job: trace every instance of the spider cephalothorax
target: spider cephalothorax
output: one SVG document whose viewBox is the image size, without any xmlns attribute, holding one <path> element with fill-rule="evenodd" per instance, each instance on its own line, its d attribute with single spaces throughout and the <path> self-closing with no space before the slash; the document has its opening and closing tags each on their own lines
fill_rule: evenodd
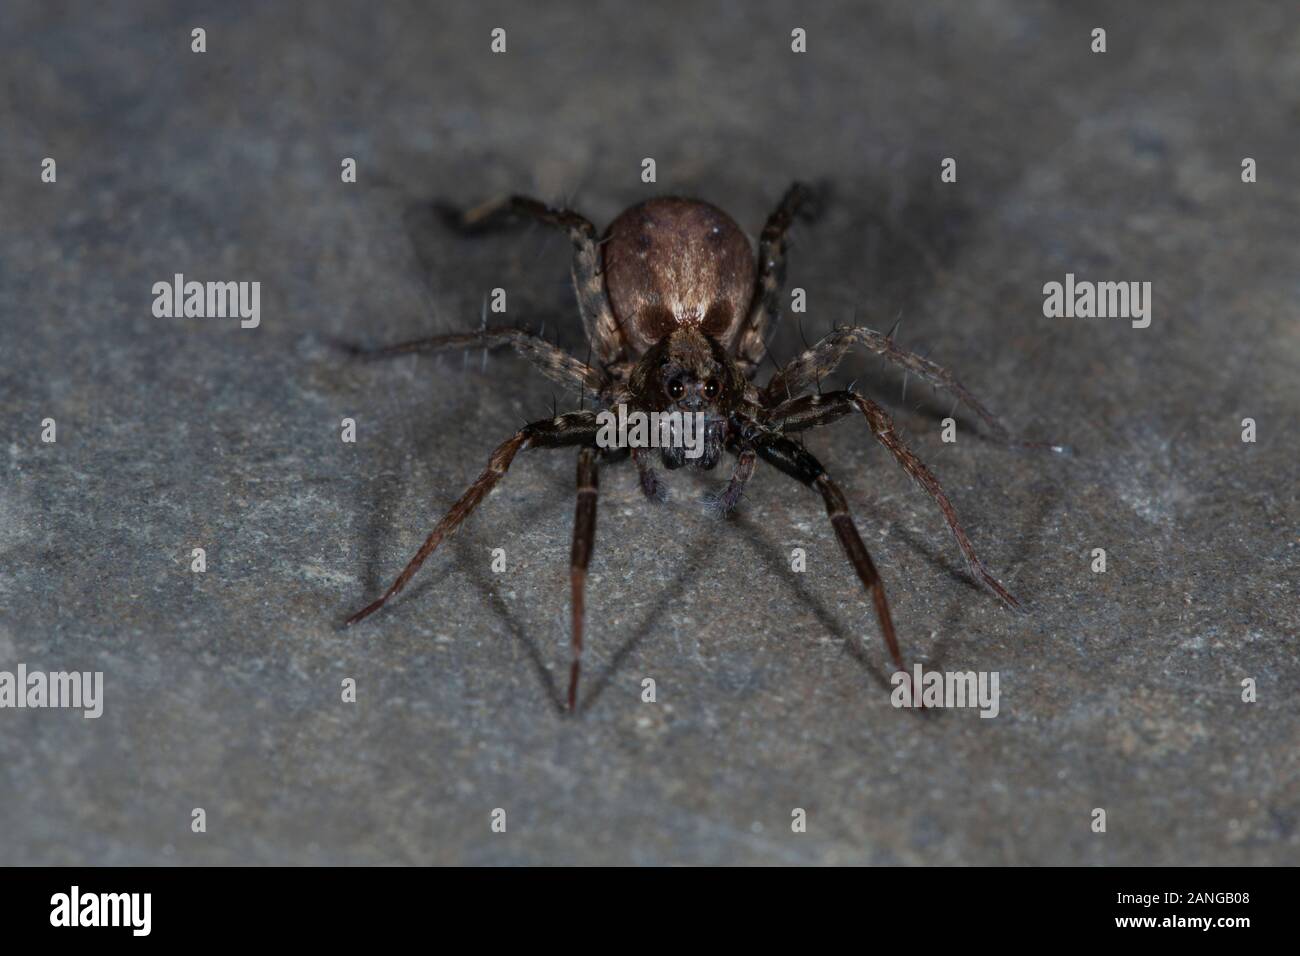
<svg viewBox="0 0 1300 956">
<path fill-rule="evenodd" d="M 766 354 L 767 335 L 778 317 L 785 266 L 785 236 L 795 216 L 809 209 L 810 191 L 796 183 L 765 223 L 755 261 L 748 239 L 731 218 L 709 203 L 679 198 L 650 199 L 621 213 L 600 240 L 591 222 L 576 213 L 517 196 L 464 212 L 447 210 L 451 226 L 472 233 L 514 218 L 531 218 L 566 231 L 573 245 L 573 281 L 592 359 L 584 363 L 523 329 L 499 328 L 434 337 L 356 353 L 376 357 L 477 346 L 511 345 L 553 380 L 592 395 L 590 407 L 526 425 L 492 452 L 487 467 L 441 520 L 387 592 L 347 621 L 348 625 L 365 618 L 402 589 L 427 558 L 474 511 L 523 448 L 578 447 L 577 502 L 571 560 L 572 638 L 568 707 L 575 710 L 582 655 L 586 573 L 594 542 L 599 465 L 631 455 L 647 499 L 663 501 L 668 491 L 646 446 L 610 447 L 601 420 L 616 408 L 666 420 L 658 461 L 671 470 L 688 464 L 712 470 L 728 451 L 737 457 L 728 483 L 706 502 L 722 515 L 735 509 L 759 458 L 820 493 L 833 530 L 874 605 L 891 660 L 900 671 L 904 667 L 881 580 L 852 519 L 844 495 L 815 457 L 789 435 L 860 411 L 874 437 L 937 502 L 974 577 L 1012 608 L 1019 604 L 980 562 L 939 482 L 901 440 L 884 408 L 853 390 L 822 392 L 819 385 L 855 344 L 956 395 L 1001 439 L 1009 441 L 1007 430 L 945 369 L 898 346 L 891 337 L 861 326 L 837 329 L 786 364 L 762 388 L 753 381 Z M 697 421 L 703 438 L 693 449 L 685 442 Z"/>
<path fill-rule="evenodd" d="M 674 469 L 689 463 L 708 471 L 716 466 L 725 448 L 730 416 L 743 403 L 746 378 L 719 342 L 691 325 L 671 331 L 641 357 L 628 378 L 628 405 L 640 412 L 676 412 L 682 415 L 702 414 L 705 430 L 703 454 L 693 459 L 688 457 L 683 442 L 675 442 L 660 449 L 662 461 L 667 468 Z"/>
</svg>

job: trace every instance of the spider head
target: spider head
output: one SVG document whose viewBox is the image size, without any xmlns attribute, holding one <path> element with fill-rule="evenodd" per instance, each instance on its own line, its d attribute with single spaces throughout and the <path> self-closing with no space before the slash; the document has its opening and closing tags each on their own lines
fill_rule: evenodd
<svg viewBox="0 0 1300 956">
<path fill-rule="evenodd" d="M 660 449 L 665 467 L 672 469 L 689 464 L 708 470 L 716 466 L 725 447 L 729 415 L 743 399 L 745 378 L 720 344 L 695 328 L 678 328 L 643 355 L 629 381 L 635 406 L 644 412 L 678 413 L 683 417 L 680 431 L 674 424 L 673 441 Z M 702 452 L 688 455 L 691 440 L 702 443 Z M 702 427 L 702 438 L 694 437 Z"/>
</svg>

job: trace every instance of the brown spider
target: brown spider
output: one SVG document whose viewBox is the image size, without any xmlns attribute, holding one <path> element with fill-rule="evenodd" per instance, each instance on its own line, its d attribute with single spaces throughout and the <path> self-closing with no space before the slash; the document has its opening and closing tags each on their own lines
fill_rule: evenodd
<svg viewBox="0 0 1300 956">
<path fill-rule="evenodd" d="M 487 467 L 454 504 L 385 593 L 345 622 L 349 626 L 369 616 L 402 590 L 440 543 L 455 531 L 500 480 L 521 448 L 578 446 L 576 512 L 571 554 L 572 640 L 568 708 L 575 711 L 582 653 L 586 574 L 594 542 L 599 461 L 626 458 L 629 450 L 597 447 L 598 413 L 622 405 L 639 412 L 704 413 L 703 451 L 692 461 L 680 447 L 663 447 L 659 457 L 669 470 L 688 464 L 712 470 L 726 450 L 738 457 L 727 485 L 710 503 L 722 515 L 736 507 L 758 457 L 820 493 L 838 540 L 872 599 L 893 665 L 905 670 L 881 579 L 851 517 L 844 495 L 814 456 L 788 435 L 829 423 L 856 409 L 864 415 L 874 436 L 936 501 L 973 575 L 1011 608 L 1020 604 L 980 561 L 937 479 L 901 441 L 885 409 L 852 389 L 803 395 L 836 367 L 850 347 L 858 344 L 956 396 L 1005 441 L 1011 441 L 1003 425 L 945 369 L 896 345 L 892 338 L 861 326 L 837 329 L 779 369 L 764 388 L 753 381 L 766 352 L 767 333 L 778 318 L 785 267 L 785 236 L 794 218 L 811 207 L 811 191 L 797 183 L 788 190 L 762 230 L 756 267 L 748 238 L 727 214 L 706 202 L 677 198 L 651 199 L 621 213 L 600 240 L 592 223 L 578 214 L 523 197 L 495 201 L 465 212 L 443 209 L 452 225 L 462 232 L 476 232 L 513 217 L 528 217 L 565 230 L 573 243 L 572 277 L 593 362 L 582 362 L 528 331 L 506 327 L 432 337 L 374 350 L 350 349 L 368 358 L 428 351 L 509 344 L 554 381 L 592 393 L 594 407 L 527 424 L 492 452 Z M 645 448 L 630 450 L 646 497 L 661 502 L 667 489 Z"/>
</svg>

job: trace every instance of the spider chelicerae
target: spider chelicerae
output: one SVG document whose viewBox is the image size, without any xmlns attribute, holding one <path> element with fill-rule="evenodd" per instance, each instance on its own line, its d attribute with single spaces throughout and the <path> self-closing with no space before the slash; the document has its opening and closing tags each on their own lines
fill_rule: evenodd
<svg viewBox="0 0 1300 956">
<path fill-rule="evenodd" d="M 586 576 L 595 538 L 599 466 L 631 456 L 647 499 L 665 501 L 668 490 L 650 449 L 599 446 L 600 413 L 621 406 L 642 413 L 703 414 L 703 446 L 692 459 L 679 446 L 658 448 L 658 461 L 670 470 L 687 465 L 709 470 L 729 451 L 737 458 L 726 486 L 708 499 L 711 509 L 724 516 L 736 507 L 759 458 L 820 493 L 837 538 L 873 603 L 894 667 L 906 673 L 881 578 L 860 536 L 842 492 L 823 467 L 791 434 L 825 425 L 857 410 L 865 417 L 872 434 L 936 501 L 974 577 L 1012 609 L 1020 604 L 980 561 L 939 481 L 901 439 L 883 407 L 852 389 L 822 392 L 819 384 L 856 345 L 953 394 L 981 418 L 998 439 L 1012 444 L 1008 431 L 949 371 L 897 345 L 893 338 L 865 327 L 839 327 L 780 368 L 763 387 L 754 381 L 767 352 L 768 336 L 780 314 L 787 234 L 796 217 L 810 218 L 816 201 L 808 186 L 792 184 L 763 227 L 756 262 L 748 238 L 728 214 L 706 202 L 680 198 L 653 198 L 621 212 L 601 238 L 589 219 L 519 195 L 464 211 L 440 207 L 449 225 L 466 234 L 529 218 L 566 231 L 573 245 L 572 278 L 589 347 L 589 359 L 583 362 L 527 330 L 501 327 L 421 339 L 376 349 L 349 348 L 357 356 L 376 358 L 443 350 L 510 345 L 554 381 L 592 395 L 592 407 L 527 424 L 492 451 L 486 468 L 453 505 L 389 588 L 345 623 L 350 626 L 371 615 L 403 589 L 437 547 L 469 517 L 507 471 L 519 450 L 530 448 L 578 447 L 575 516 L 571 555 L 572 633 L 568 709 L 575 711 L 582 658 Z"/>
</svg>

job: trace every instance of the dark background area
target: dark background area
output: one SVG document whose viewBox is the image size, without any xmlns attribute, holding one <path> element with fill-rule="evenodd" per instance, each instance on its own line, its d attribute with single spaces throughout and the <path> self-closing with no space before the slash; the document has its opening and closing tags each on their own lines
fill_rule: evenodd
<svg viewBox="0 0 1300 956">
<path fill-rule="evenodd" d="M 8 1 L 0 15 L 0 668 L 103 670 L 104 717 L 49 710 L 0 711 L 0 863 L 1300 863 L 1296 446 L 1300 392 L 1300 16 L 1291 4 L 972 3 L 792 4 L 65 4 Z M 526 452 L 485 505 L 384 614 L 347 633 L 337 625 L 387 584 L 498 444 L 523 421 L 575 405 L 513 355 L 458 355 L 357 366 L 328 347 L 333 335 L 373 343 L 475 327 L 489 289 L 508 289 L 509 316 L 586 353 L 568 280 L 567 241 L 536 228 L 467 242 L 434 226 L 427 203 L 521 192 L 572 203 L 600 225 L 649 194 L 693 194 L 726 208 L 752 236 L 794 178 L 829 183 L 834 195 L 819 223 L 795 229 L 788 281 L 809 294 L 801 330 L 788 314 L 773 344 L 778 360 L 855 317 L 950 367 L 1019 433 L 1072 444 L 1072 458 L 1003 449 L 962 416 L 955 445 L 938 437 L 951 401 L 858 354 L 835 377 L 881 399 L 945 485 L 984 559 L 1031 610 L 1017 617 L 970 583 L 938 511 L 852 418 L 807 438 L 844 488 L 884 577 L 907 658 L 950 669 L 1000 672 L 1001 716 L 894 710 L 875 620 L 813 494 L 761 467 L 737 519 L 715 521 L 697 500 L 726 475 L 673 474 L 674 501 L 650 508 L 626 465 L 603 472 L 581 717 L 563 719 L 574 453 Z M 1153 321 L 1044 318 L 1041 287 L 1065 276 L 1154 283 Z M 262 320 L 154 318 L 151 287 L 179 272 L 192 279 L 262 282 Z M 490 29 L 507 29 L 508 53 L 489 53 Z M 958 183 L 939 183 L 940 160 L 957 158 Z M 791 548 L 807 549 L 808 573 L 789 572 Z M 356 157 L 359 182 L 340 182 L 341 158 Z M 58 183 L 39 182 L 44 156 L 58 160 Z M 808 53 L 790 52 L 791 28 L 807 29 Z M 341 418 L 357 419 L 357 444 L 340 442 Z M 1241 183 L 1242 157 L 1256 158 L 1259 182 Z M 44 417 L 58 421 L 57 445 L 39 441 Z M 658 184 L 639 181 L 645 156 L 657 159 Z M 189 52 L 194 26 L 207 29 L 207 53 Z M 791 833 L 792 808 L 808 811 L 808 833 Z M 189 571 L 193 547 L 207 549 L 207 573 Z M 1095 26 L 1108 30 L 1106 54 L 1089 51 Z M 495 807 L 508 811 L 506 834 L 488 831 Z M 192 808 L 207 810 L 207 833 L 190 832 Z M 357 703 L 339 701 L 344 677 L 358 681 Z M 658 703 L 641 703 L 642 678 L 657 681 Z M 1107 809 L 1108 833 L 1090 831 L 1094 807 Z M 1243 417 L 1256 419 L 1258 443 L 1240 441 Z M 508 572 L 490 572 L 494 547 L 506 548 Z M 1258 703 L 1240 702 L 1245 677 L 1258 682 Z M 1107 549 L 1107 573 L 1090 572 L 1095 547 Z"/>
</svg>

